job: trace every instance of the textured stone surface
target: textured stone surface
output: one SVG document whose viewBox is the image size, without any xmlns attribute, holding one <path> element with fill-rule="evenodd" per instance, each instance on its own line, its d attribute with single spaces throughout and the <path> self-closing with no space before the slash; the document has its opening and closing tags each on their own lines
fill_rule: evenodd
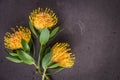
<svg viewBox="0 0 120 80">
<path fill-rule="evenodd" d="M 5 59 L 6 54 L 3 51 L 4 47 L 3 43 L 3 39 L 5 32 L 9 31 L 11 27 L 13 27 L 17 25 L 21 25 L 28 26 L 28 16 L 30 12 L 34 9 L 38 7 L 44 7 L 42 8 L 48 7 L 52 8 L 55 11 L 59 18 L 59 22 L 58 25 L 60 25 L 63 29 L 64 27 L 64 31 L 60 33 L 53 43 L 57 42 L 58 41 L 66 41 L 70 43 L 72 48 L 73 53 L 77 54 L 76 55 L 76 60 L 75 65 L 72 69 L 67 69 L 55 75 L 53 75 L 54 80 L 120 80 L 120 23 L 120 0 L 0 0 L 0 80 L 40 80 L 39 75 L 35 76 L 34 74 L 34 70 L 33 66 L 29 66 L 24 64 L 17 64 L 10 62 L 9 61 Z"/>
</svg>

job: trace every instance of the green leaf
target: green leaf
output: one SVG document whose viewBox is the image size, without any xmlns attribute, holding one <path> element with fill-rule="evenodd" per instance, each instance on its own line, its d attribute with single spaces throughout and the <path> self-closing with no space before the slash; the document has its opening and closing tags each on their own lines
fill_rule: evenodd
<svg viewBox="0 0 120 80">
<path fill-rule="evenodd" d="M 19 63 L 23 62 L 23 61 L 16 57 L 12 57 L 10 56 L 5 58 L 12 62 Z"/>
<path fill-rule="evenodd" d="M 32 38 L 31 38 L 29 43 L 30 49 L 31 51 L 32 49 L 32 56 L 35 57 L 35 45 Z"/>
<path fill-rule="evenodd" d="M 63 70 L 65 68 L 60 68 L 50 73 L 47 73 L 47 75 L 52 75 L 57 73 Z"/>
<path fill-rule="evenodd" d="M 12 56 L 18 56 L 18 54 L 16 53 L 10 52 L 9 54 Z"/>
<path fill-rule="evenodd" d="M 31 30 L 34 34 L 34 35 L 38 37 L 38 36 L 33 26 L 29 20 L 29 25 Z"/>
<path fill-rule="evenodd" d="M 40 35 L 39 40 L 41 44 L 41 45 L 45 45 L 48 41 L 50 36 L 50 32 L 49 29 L 46 28 L 42 30 Z"/>
<path fill-rule="evenodd" d="M 58 27 L 57 27 L 53 30 L 52 31 L 50 35 L 50 38 L 54 37 L 58 32 L 60 28 Z"/>
<path fill-rule="evenodd" d="M 4 50 L 8 55 L 9 56 L 18 56 L 17 53 L 13 52 L 10 52 L 5 49 Z"/>
<path fill-rule="evenodd" d="M 31 65 L 35 63 L 34 59 L 28 54 L 25 52 L 21 50 L 16 51 L 18 52 L 18 55 L 21 60 L 23 60 L 24 63 Z"/>
<path fill-rule="evenodd" d="M 47 68 L 55 68 L 60 66 L 60 65 L 56 63 L 51 65 Z"/>
<path fill-rule="evenodd" d="M 27 42 L 23 39 L 21 41 L 22 46 L 24 50 L 24 51 L 29 52 L 30 50 L 30 48 Z"/>
<path fill-rule="evenodd" d="M 50 64 L 52 55 L 52 52 L 50 52 L 44 56 L 42 60 L 42 66 L 44 69 Z"/>
<path fill-rule="evenodd" d="M 33 45 L 33 41 L 31 37 L 29 44 L 30 49 L 31 49 Z"/>
<path fill-rule="evenodd" d="M 45 49 L 44 54 L 45 55 L 50 52 L 51 48 L 49 47 Z"/>
</svg>

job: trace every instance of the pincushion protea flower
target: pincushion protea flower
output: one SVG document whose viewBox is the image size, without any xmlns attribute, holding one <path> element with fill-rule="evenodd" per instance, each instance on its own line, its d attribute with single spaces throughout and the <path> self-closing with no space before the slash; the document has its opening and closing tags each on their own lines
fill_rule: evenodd
<svg viewBox="0 0 120 80">
<path fill-rule="evenodd" d="M 71 68 L 74 64 L 75 60 L 75 56 L 70 52 L 69 44 L 67 43 L 56 43 L 52 48 L 47 45 L 52 38 L 56 37 L 57 33 L 61 30 L 58 30 L 61 28 L 57 27 L 53 29 L 52 27 L 53 27 L 57 24 L 58 20 L 57 16 L 56 15 L 52 10 L 48 8 L 44 9 L 40 8 L 37 8 L 30 13 L 29 18 L 30 19 L 29 24 L 31 30 L 35 35 L 36 37 L 39 41 L 40 45 L 39 49 L 40 49 L 38 53 L 35 52 L 37 52 L 35 48 L 34 42 L 31 38 L 31 33 L 29 29 L 25 27 L 19 26 L 15 27 L 17 28 L 12 28 L 12 32 L 7 32 L 4 37 L 4 43 L 5 47 L 13 51 L 8 52 L 10 51 L 5 50 L 9 55 L 5 58 L 8 60 L 12 62 L 19 63 L 24 63 L 30 65 L 35 65 L 33 66 L 37 69 L 35 70 L 41 74 L 42 74 L 42 80 L 51 80 L 49 76 L 50 75 L 54 74 L 64 69 L 65 68 Z M 49 69 L 56 69 L 52 71 L 54 72 L 50 72 L 50 74 L 47 70 Z M 38 54 L 37 61 L 34 61 L 37 59 L 33 59 L 37 56 Z M 31 52 L 32 49 L 33 55 L 30 54 Z M 31 45 L 33 45 L 32 47 L 31 49 Z M 37 62 L 37 64 L 35 63 Z M 52 30 L 49 30 L 50 29 Z M 47 54 L 44 54 L 45 53 Z"/>
<path fill-rule="evenodd" d="M 7 32 L 5 36 L 4 37 L 4 44 L 6 47 L 7 48 L 13 50 L 19 49 L 22 48 L 21 40 L 23 39 L 27 42 L 29 42 L 31 38 L 31 33 L 29 29 L 21 26 L 19 28 L 17 25 L 16 29 L 14 28 L 12 29 L 13 33 Z"/>
<path fill-rule="evenodd" d="M 29 17 L 30 21 L 35 28 L 39 30 L 46 28 L 50 28 L 54 26 L 55 24 L 56 26 L 56 24 L 58 20 L 58 19 L 53 11 L 48 8 L 47 7 L 44 11 L 42 8 L 38 8 L 38 9 L 33 10 L 33 13 L 32 11 Z"/>
<path fill-rule="evenodd" d="M 72 50 L 69 48 L 68 49 L 69 45 L 68 43 L 56 43 L 52 48 L 53 55 L 52 56 L 52 62 L 56 62 L 56 63 L 60 64 L 61 67 L 67 68 L 71 68 L 73 66 L 75 57 L 74 56 L 73 54 L 68 51 Z"/>
</svg>

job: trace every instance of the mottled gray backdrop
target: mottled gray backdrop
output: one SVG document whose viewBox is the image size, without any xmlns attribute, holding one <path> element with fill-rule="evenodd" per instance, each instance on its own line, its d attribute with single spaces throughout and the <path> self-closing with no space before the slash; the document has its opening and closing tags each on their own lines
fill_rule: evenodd
<svg viewBox="0 0 120 80">
<path fill-rule="evenodd" d="M 120 80 L 120 0 L 0 0 L 0 80 L 40 80 L 39 75 L 35 76 L 34 70 L 35 70 L 33 66 L 29 66 L 24 64 L 16 64 L 9 61 L 5 59 L 6 54 L 4 53 L 3 48 L 4 50 L 3 38 L 5 34 L 5 32 L 10 31 L 10 27 L 14 27 L 17 25 L 21 25 L 29 27 L 28 24 L 28 16 L 30 12 L 34 9 L 38 7 L 42 7 L 43 8 L 48 7 L 54 10 L 54 11 L 57 15 L 59 17 L 59 21 L 58 25 L 60 25 L 63 29 L 64 27 L 64 31 L 60 33 L 53 43 L 57 42 L 58 41 L 66 41 L 70 43 L 72 48 L 72 52 L 76 54 L 76 59 L 74 67 L 70 69 L 67 69 L 59 73 L 52 76 L 53 80 Z"/>
</svg>

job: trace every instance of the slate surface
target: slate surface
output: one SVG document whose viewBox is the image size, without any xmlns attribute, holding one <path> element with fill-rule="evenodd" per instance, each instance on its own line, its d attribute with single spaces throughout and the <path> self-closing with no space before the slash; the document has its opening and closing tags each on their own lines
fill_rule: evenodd
<svg viewBox="0 0 120 80">
<path fill-rule="evenodd" d="M 21 25 L 28 26 L 28 16 L 30 12 L 34 9 L 38 7 L 43 7 L 43 8 L 47 7 L 51 8 L 55 11 L 59 18 L 59 22 L 58 25 L 60 25 L 63 29 L 64 27 L 64 31 L 60 33 L 53 43 L 57 42 L 58 41 L 66 41 L 70 43 L 72 48 L 72 52 L 76 54 L 76 60 L 75 65 L 72 69 L 67 69 L 57 74 L 52 76 L 54 80 L 120 80 L 120 0 L 0 0 L 0 80 L 41 80 L 38 74 L 35 78 L 34 70 L 33 66 L 29 66 L 24 64 L 17 64 L 10 62 L 9 61 L 5 59 L 6 54 L 3 51 L 4 48 L 3 39 L 5 32 L 9 31 L 11 27 L 15 27 L 17 25 Z"/>
</svg>

